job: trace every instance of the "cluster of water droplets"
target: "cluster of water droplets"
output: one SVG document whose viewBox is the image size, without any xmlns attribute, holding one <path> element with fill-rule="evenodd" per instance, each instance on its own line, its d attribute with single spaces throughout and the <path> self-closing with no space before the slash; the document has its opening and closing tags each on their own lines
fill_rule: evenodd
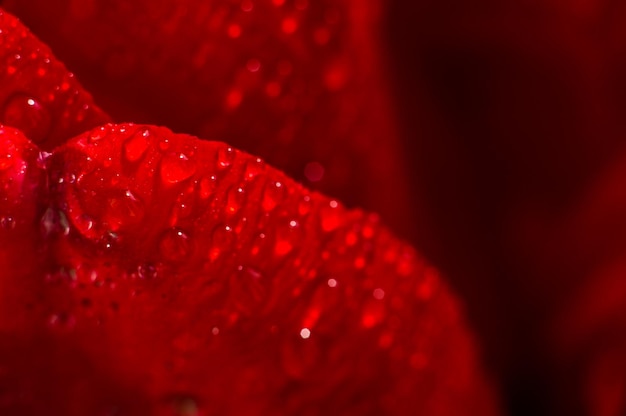
<svg viewBox="0 0 626 416">
<path fill-rule="evenodd" d="M 107 119 L 93 104 L 89 96 L 83 92 L 71 73 L 55 60 L 48 49 L 31 35 L 26 28 L 15 19 L 3 13 L 0 17 L 0 25 L 3 29 L 0 33 L 0 84 L 6 87 L 0 93 L 0 123 L 20 129 L 30 140 L 46 147 L 51 148 L 73 134 Z"/>
</svg>

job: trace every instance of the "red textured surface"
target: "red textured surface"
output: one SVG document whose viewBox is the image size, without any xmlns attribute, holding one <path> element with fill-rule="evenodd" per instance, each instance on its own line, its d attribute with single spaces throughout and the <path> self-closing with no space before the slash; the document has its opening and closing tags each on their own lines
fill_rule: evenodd
<svg viewBox="0 0 626 416">
<path fill-rule="evenodd" d="M 374 215 L 348 210 L 334 200 L 307 190 L 261 160 L 217 142 L 202 141 L 157 127 L 126 124 L 102 126 L 76 137 L 50 154 L 42 152 L 18 131 L 7 127 L 0 130 L 0 217 L 1 269 L 0 408 L 5 414 L 165 414 L 423 414 L 427 415 L 496 414 L 493 397 L 477 364 L 474 343 L 465 326 L 461 308 L 435 270 L 408 246 L 396 240 Z"/>
<path fill-rule="evenodd" d="M 90 95 L 82 89 L 74 77 L 52 54 L 48 47 L 35 38 L 21 23 L 11 16 L 0 12 L 0 122 L 22 129 L 31 139 L 46 149 L 50 149 L 66 140 L 83 131 L 110 120 L 94 103 Z"/>
<path fill-rule="evenodd" d="M 157 2 L 148 0 L 134 1 L 58 1 L 3 1 L 4 8 L 17 14 L 50 45 L 58 56 L 74 70 L 103 107 L 119 122 L 133 121 L 167 126 L 177 131 L 212 140 L 222 140 L 263 158 L 309 186 L 339 198 L 351 206 L 359 205 L 380 213 L 395 230 L 408 238 L 413 232 L 405 162 L 395 156 L 403 151 L 398 138 L 386 67 L 387 50 L 382 43 L 383 2 L 376 0 L 363 5 L 350 0 L 334 1 L 202 1 L 192 0 Z M 319 181 L 309 181 L 304 171 L 309 163 L 321 163 L 325 173 Z"/>
</svg>

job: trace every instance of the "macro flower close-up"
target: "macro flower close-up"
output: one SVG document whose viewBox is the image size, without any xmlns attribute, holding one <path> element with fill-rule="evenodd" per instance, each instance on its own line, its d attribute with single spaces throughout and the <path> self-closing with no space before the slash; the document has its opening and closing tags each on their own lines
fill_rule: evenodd
<svg viewBox="0 0 626 416">
<path fill-rule="evenodd" d="M 0 414 L 23 415 L 485 415 L 570 415 L 621 416 L 626 409 L 626 215 L 623 77 L 626 9 L 612 1 L 544 2 L 517 0 L 505 6 L 497 2 L 344 0 L 0 0 Z"/>
</svg>

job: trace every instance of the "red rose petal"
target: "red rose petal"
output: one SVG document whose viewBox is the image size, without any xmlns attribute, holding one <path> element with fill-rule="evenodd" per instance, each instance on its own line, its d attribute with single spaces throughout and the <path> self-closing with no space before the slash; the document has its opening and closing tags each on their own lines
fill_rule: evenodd
<svg viewBox="0 0 626 416">
<path fill-rule="evenodd" d="M 30 139 L 44 149 L 50 149 L 81 132 L 108 121 L 108 116 L 95 106 L 90 95 L 84 91 L 74 77 L 52 54 L 49 49 L 36 38 L 14 17 L 0 9 L 0 123 L 21 129 Z"/>
<path fill-rule="evenodd" d="M 403 159 L 396 156 L 402 152 L 395 128 L 394 111 L 385 77 L 385 52 L 380 33 L 384 11 L 383 2 L 333 1 L 312 1 L 280 2 L 262 0 L 251 3 L 192 0 L 157 2 L 145 0 L 130 2 L 124 0 L 60 1 L 19 0 L 3 2 L 4 7 L 18 15 L 74 69 L 97 100 L 118 121 L 139 121 L 162 125 L 201 137 L 225 141 L 264 158 L 296 179 L 352 204 L 357 204 L 380 213 L 397 231 L 409 236 L 413 215 Z M 318 179 L 309 181 L 305 168 L 311 163 L 322 165 L 324 174 Z"/>
<path fill-rule="evenodd" d="M 0 137 L 6 187 L 1 194 L 1 216 L 13 215 L 15 227 L 0 228 L 4 251 L 0 305 L 5 309 L 0 322 L 4 335 L 0 344 L 0 408 L 4 413 L 81 415 L 88 414 L 409 414 L 496 414 L 493 399 L 477 366 L 476 355 L 457 302 L 441 278 L 411 248 L 395 239 L 372 215 L 345 209 L 341 204 L 302 187 L 262 161 L 221 143 L 201 141 L 152 126 L 108 125 L 77 137 L 37 165 L 37 150 L 21 136 L 8 128 Z"/>
</svg>

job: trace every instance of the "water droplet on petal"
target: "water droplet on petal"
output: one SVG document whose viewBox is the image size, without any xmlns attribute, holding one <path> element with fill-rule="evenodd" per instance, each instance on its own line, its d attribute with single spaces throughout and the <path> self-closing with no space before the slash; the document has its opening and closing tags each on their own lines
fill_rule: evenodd
<svg viewBox="0 0 626 416">
<path fill-rule="evenodd" d="M 13 166 L 14 162 L 13 155 L 10 153 L 1 152 L 3 153 L 0 153 L 0 171 L 8 170 L 9 168 Z"/>
<path fill-rule="evenodd" d="M 302 240 L 302 231 L 297 221 L 291 220 L 284 224 L 280 224 L 276 227 L 275 234 L 275 242 L 274 253 L 278 256 L 283 256 L 291 252 Z"/>
<path fill-rule="evenodd" d="M 40 143 L 44 141 L 50 132 L 52 121 L 49 111 L 36 99 L 28 95 L 21 93 L 16 93 L 8 98 L 3 105 L 1 119 L 3 124 L 19 129 L 33 142 Z"/>
<path fill-rule="evenodd" d="M 48 165 L 48 161 L 49 161 L 52 154 L 52 153 L 47 152 L 43 151 L 39 151 L 37 157 L 36 162 L 38 167 L 41 169 L 45 169 Z"/>
<path fill-rule="evenodd" d="M 121 227 L 137 223 L 142 220 L 145 213 L 145 208 L 143 202 L 129 190 L 125 190 L 107 200 L 106 214 L 104 219 L 112 231 L 118 231 Z"/>
<path fill-rule="evenodd" d="M 267 212 L 272 210 L 284 199 L 285 195 L 285 188 L 281 182 L 269 182 L 266 186 L 263 192 L 262 203 L 262 208 Z"/>
<path fill-rule="evenodd" d="M 235 234 L 233 230 L 230 226 L 221 224 L 215 227 L 212 232 L 211 239 L 211 246 L 209 250 L 209 257 L 211 261 L 215 261 L 222 253 L 227 252 L 231 249 L 235 240 Z"/>
<path fill-rule="evenodd" d="M 44 237 L 48 237 L 56 234 L 60 234 L 65 236 L 69 235 L 70 229 L 69 223 L 65 213 L 61 211 L 51 207 L 49 207 L 44 213 L 41 219 L 41 229 Z"/>
<path fill-rule="evenodd" d="M 164 233 L 161 238 L 159 244 L 160 253 L 166 261 L 177 262 L 185 259 L 191 252 L 192 246 L 190 238 L 181 230 L 177 228 L 171 228 Z"/>
<path fill-rule="evenodd" d="M 182 153 L 168 153 L 162 159 L 160 168 L 162 181 L 167 184 L 175 184 L 188 179 L 196 173 L 197 167 L 195 162 Z"/>
<path fill-rule="evenodd" d="M 235 155 L 235 151 L 230 147 L 223 147 L 223 146 L 218 149 L 217 154 L 217 164 L 218 168 L 223 169 L 230 167 L 234 159 Z"/>
<path fill-rule="evenodd" d="M 329 202 L 329 204 L 324 206 L 320 209 L 320 213 L 321 225 L 323 231 L 329 232 L 334 230 L 340 226 L 340 213 L 338 209 L 338 203 L 334 200 Z"/>
<path fill-rule="evenodd" d="M 123 156 L 127 161 L 132 163 L 137 161 L 141 159 L 145 154 L 150 144 L 149 138 L 150 134 L 149 129 L 145 129 L 135 133 L 126 140 L 123 145 Z"/>
<path fill-rule="evenodd" d="M 233 215 L 237 214 L 245 202 L 245 193 L 241 187 L 233 186 L 227 191 L 225 209 L 227 215 Z"/>
<path fill-rule="evenodd" d="M 213 194 L 216 184 L 216 179 L 215 175 L 210 177 L 205 177 L 200 180 L 198 185 L 200 198 L 205 200 L 209 198 Z"/>
<path fill-rule="evenodd" d="M 253 161 L 250 161 L 246 163 L 245 171 L 244 175 L 244 179 L 249 181 L 255 178 L 261 173 L 262 173 L 264 168 L 264 164 L 263 159 L 257 158 Z"/>
<path fill-rule="evenodd" d="M 14 229 L 16 224 L 15 220 L 13 217 L 9 216 L 2 216 L 4 217 L 0 217 L 0 227 L 7 230 Z"/>
<path fill-rule="evenodd" d="M 142 279 L 154 279 L 158 276 L 158 271 L 156 266 L 150 263 L 146 263 L 139 265 L 137 269 L 137 276 Z"/>
<path fill-rule="evenodd" d="M 63 313 L 52 314 L 48 319 L 48 324 L 51 329 L 59 330 L 64 331 L 70 330 L 74 327 L 76 322 L 75 318 L 71 315 L 63 312 Z"/>
</svg>

